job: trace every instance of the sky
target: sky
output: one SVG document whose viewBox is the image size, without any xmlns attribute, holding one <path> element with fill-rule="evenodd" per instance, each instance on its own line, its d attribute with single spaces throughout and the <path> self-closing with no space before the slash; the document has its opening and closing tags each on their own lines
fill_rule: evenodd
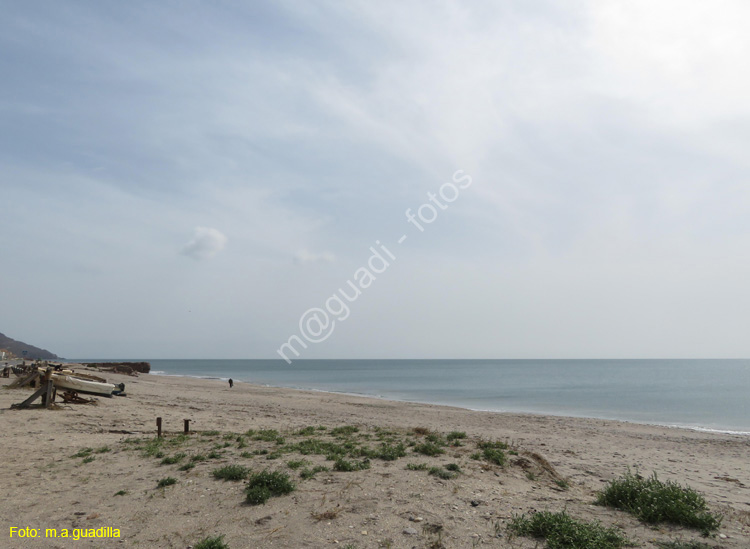
<svg viewBox="0 0 750 549">
<path fill-rule="evenodd" d="M 744 1 L 688 2 L 676 0 L 510 0 L 506 2 L 360 1 L 130 1 L 0 1 L 0 332 L 70 358 L 697 358 L 750 357 L 750 33 L 750 4 Z"/>
</svg>

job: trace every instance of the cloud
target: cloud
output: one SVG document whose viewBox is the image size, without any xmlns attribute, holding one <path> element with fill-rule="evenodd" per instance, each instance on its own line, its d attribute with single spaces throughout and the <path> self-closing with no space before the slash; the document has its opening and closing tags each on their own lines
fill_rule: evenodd
<svg viewBox="0 0 750 549">
<path fill-rule="evenodd" d="M 197 260 L 203 260 L 209 258 L 224 249 L 227 241 L 227 237 L 217 229 L 206 227 L 195 227 L 193 239 L 182 248 L 181 254 L 191 257 Z"/>
<path fill-rule="evenodd" d="M 296 253 L 294 257 L 294 262 L 297 264 L 302 264 L 322 262 L 335 262 L 335 255 L 329 252 L 314 253 L 304 249 Z"/>
</svg>

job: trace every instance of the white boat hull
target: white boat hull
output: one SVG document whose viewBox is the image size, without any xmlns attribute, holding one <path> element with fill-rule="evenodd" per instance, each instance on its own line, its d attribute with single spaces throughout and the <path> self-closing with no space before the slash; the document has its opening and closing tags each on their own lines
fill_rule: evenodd
<svg viewBox="0 0 750 549">
<path fill-rule="evenodd" d="M 104 396 L 111 397 L 113 392 L 120 389 L 119 386 L 109 383 L 104 383 L 72 377 L 64 375 L 52 375 L 53 384 L 59 389 L 63 389 L 72 390 L 77 392 Z"/>
</svg>

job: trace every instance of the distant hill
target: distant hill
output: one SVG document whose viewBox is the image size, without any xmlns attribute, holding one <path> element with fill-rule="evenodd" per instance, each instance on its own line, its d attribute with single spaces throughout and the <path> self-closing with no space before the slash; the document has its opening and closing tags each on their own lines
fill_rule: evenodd
<svg viewBox="0 0 750 549">
<path fill-rule="evenodd" d="M 10 338 L 1 333 L 0 334 L 0 350 L 4 350 L 8 351 L 18 358 L 25 359 L 34 359 L 51 360 L 58 359 L 58 356 L 46 350 Z"/>
</svg>

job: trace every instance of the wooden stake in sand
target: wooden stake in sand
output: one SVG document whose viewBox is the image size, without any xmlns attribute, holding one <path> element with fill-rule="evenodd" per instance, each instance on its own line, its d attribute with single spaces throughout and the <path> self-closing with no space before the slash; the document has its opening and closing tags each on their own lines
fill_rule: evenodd
<svg viewBox="0 0 750 549">
<path fill-rule="evenodd" d="M 190 419 L 184 419 L 184 432 L 185 434 L 189 434 L 189 427 Z"/>
<path fill-rule="evenodd" d="M 160 438 L 162 437 L 162 420 L 161 416 L 156 418 L 157 432 L 157 437 Z"/>
</svg>

